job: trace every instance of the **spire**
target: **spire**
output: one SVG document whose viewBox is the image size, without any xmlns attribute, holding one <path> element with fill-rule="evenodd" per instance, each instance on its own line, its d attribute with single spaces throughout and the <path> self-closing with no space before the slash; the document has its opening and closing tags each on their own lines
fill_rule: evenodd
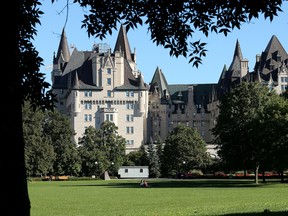
<svg viewBox="0 0 288 216">
<path fill-rule="evenodd" d="M 241 49 L 240 44 L 238 39 L 237 38 L 236 45 L 234 53 L 234 57 L 237 56 L 238 56 L 241 61 L 243 58 Z"/>
<path fill-rule="evenodd" d="M 127 35 L 126 30 L 124 26 L 125 25 L 121 25 L 118 35 L 114 50 L 114 54 L 117 51 L 124 52 L 124 56 L 126 60 L 131 61 L 132 61 L 132 59 L 130 47 Z"/>
<path fill-rule="evenodd" d="M 226 76 L 227 71 L 227 67 L 225 63 L 224 65 L 220 76 L 218 83 L 222 82 L 222 80 L 224 80 Z"/>
<path fill-rule="evenodd" d="M 240 61 L 243 60 L 243 56 L 242 53 L 238 39 L 237 40 L 236 45 L 234 53 L 232 62 L 229 68 L 229 71 L 236 71 L 234 72 L 240 71 Z M 233 73 L 232 77 L 234 75 Z"/>
<path fill-rule="evenodd" d="M 70 53 L 68 44 L 66 34 L 64 28 L 63 28 L 60 41 L 57 54 L 56 59 L 57 61 L 64 62 L 68 62 L 70 58 Z"/>
</svg>

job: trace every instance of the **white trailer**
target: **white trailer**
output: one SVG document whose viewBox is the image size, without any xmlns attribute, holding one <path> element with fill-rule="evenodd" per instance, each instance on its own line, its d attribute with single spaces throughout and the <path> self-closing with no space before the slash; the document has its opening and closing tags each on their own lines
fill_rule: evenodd
<svg viewBox="0 0 288 216">
<path fill-rule="evenodd" d="M 118 171 L 118 174 L 119 178 L 148 178 L 149 176 L 149 167 L 147 166 L 121 166 Z"/>
</svg>

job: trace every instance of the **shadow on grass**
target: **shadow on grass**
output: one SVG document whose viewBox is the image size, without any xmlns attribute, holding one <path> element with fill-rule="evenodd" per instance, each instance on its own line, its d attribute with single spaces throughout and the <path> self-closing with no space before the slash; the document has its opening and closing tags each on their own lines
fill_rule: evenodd
<svg viewBox="0 0 288 216">
<path fill-rule="evenodd" d="M 269 210 L 264 210 L 263 212 L 255 213 L 234 213 L 230 214 L 218 215 L 216 216 L 288 216 L 288 211 L 281 211 L 273 212 Z"/>
<path fill-rule="evenodd" d="M 264 183 L 255 184 L 253 181 L 249 180 L 244 181 L 242 180 L 218 180 L 220 179 L 214 180 L 198 180 L 200 179 L 194 180 L 156 180 L 152 179 L 148 181 L 150 188 L 211 188 L 224 188 L 239 187 L 254 188 L 258 187 L 267 186 L 270 184 L 279 184 L 277 183 L 273 182 L 262 184 Z M 61 185 L 66 187 L 77 186 L 92 186 L 96 187 L 125 188 L 140 188 L 139 183 L 140 182 L 131 180 L 131 181 L 122 180 L 112 181 L 108 180 L 103 183 L 103 184 L 98 182 L 94 184 L 79 184 L 71 185 L 73 184 L 65 185 Z"/>
</svg>

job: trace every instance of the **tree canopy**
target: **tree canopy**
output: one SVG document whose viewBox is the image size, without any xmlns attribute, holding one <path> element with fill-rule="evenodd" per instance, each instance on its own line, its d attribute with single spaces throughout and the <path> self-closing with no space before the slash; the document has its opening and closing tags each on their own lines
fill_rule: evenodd
<svg viewBox="0 0 288 216">
<path fill-rule="evenodd" d="M 243 170 L 252 170 L 260 168 L 263 172 L 268 169 L 282 170 L 283 168 L 283 157 L 287 157 L 287 127 L 283 126 L 288 124 L 288 109 L 287 102 L 273 91 L 270 91 L 269 88 L 258 83 L 250 83 L 244 82 L 232 90 L 231 93 L 227 93 L 221 102 L 219 108 L 220 112 L 217 118 L 217 123 L 212 131 L 216 138 L 218 145 L 218 154 L 230 171 Z M 277 160 L 282 167 L 276 167 Z M 277 154 L 275 149 L 278 149 Z"/>
<path fill-rule="evenodd" d="M 174 176 L 178 174 L 185 173 L 192 169 L 200 169 L 205 167 L 210 164 L 210 157 L 206 151 L 206 143 L 200 135 L 195 128 L 188 127 L 182 124 L 178 124 L 170 133 L 167 138 L 166 138 L 162 156 L 162 173 L 167 176 Z"/>
<path fill-rule="evenodd" d="M 82 164 L 82 176 L 90 176 L 96 174 L 100 175 L 107 171 L 111 174 L 115 174 L 120 166 L 124 163 L 125 157 L 125 139 L 117 133 L 118 128 L 113 122 L 105 121 L 98 130 L 91 126 L 86 129 L 83 136 L 79 140 L 79 145 L 78 150 L 81 158 Z"/>
<path fill-rule="evenodd" d="M 151 0 L 143 1 L 98 1 L 74 0 L 75 3 L 79 3 L 81 7 L 89 8 L 89 12 L 84 17 L 82 28 L 86 28 L 89 36 L 95 36 L 103 39 L 108 33 L 112 35 L 112 29 L 117 29 L 117 23 L 122 22 L 126 25 L 126 29 L 135 28 L 139 25 L 146 24 L 151 35 L 151 40 L 169 50 L 169 54 L 176 57 L 180 56 L 189 57 L 189 63 L 197 67 L 202 63 L 202 59 L 206 54 L 205 43 L 198 40 L 195 41 L 193 37 L 197 32 L 202 32 L 207 38 L 211 32 L 224 34 L 225 36 L 235 28 L 240 29 L 242 23 L 251 21 L 252 18 L 258 18 L 261 13 L 265 18 L 269 18 L 272 22 L 274 16 L 276 16 L 281 10 L 282 0 L 233 1 L 223 1 L 181 0 L 167 0 L 155 1 Z M 193 39 L 189 44 L 188 39 Z"/>
</svg>

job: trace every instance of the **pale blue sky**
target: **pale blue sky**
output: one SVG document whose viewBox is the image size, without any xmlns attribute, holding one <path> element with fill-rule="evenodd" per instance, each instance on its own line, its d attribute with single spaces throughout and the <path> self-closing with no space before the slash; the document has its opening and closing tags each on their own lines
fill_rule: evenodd
<svg viewBox="0 0 288 216">
<path fill-rule="evenodd" d="M 134 30 L 132 29 L 127 33 L 132 53 L 136 47 L 138 69 L 143 73 L 145 82 L 149 84 L 157 67 L 161 68 L 169 84 L 186 84 L 209 83 L 217 83 L 225 63 L 228 67 L 232 60 L 237 39 L 240 43 L 243 57 L 249 60 L 250 72 L 253 68 L 255 63 L 256 54 L 262 54 L 272 36 L 276 35 L 286 51 L 288 53 L 288 1 L 283 4 L 283 12 L 271 22 L 262 18 L 243 24 L 240 30 L 235 30 L 226 37 L 223 35 L 212 34 L 207 38 L 203 35 L 199 34 L 195 36 L 195 40 L 201 39 L 202 42 L 208 43 L 206 47 L 208 51 L 206 57 L 203 58 L 203 63 L 198 69 L 189 64 L 189 60 L 182 57 L 177 58 L 169 56 L 169 50 L 162 47 L 158 46 L 152 42 L 145 26 Z M 42 24 L 37 27 L 38 34 L 35 37 L 34 45 L 39 52 L 40 57 L 44 59 L 44 65 L 40 71 L 46 74 L 46 81 L 51 82 L 51 74 L 53 59 L 53 53 L 57 51 L 61 33 L 66 21 L 66 8 L 64 8 L 66 1 L 57 1 L 52 4 L 51 0 L 43 0 L 41 9 L 44 13 L 40 19 Z M 113 31 L 112 36 L 108 35 L 106 39 L 101 41 L 97 38 L 89 38 L 86 29 L 81 29 L 81 22 L 84 12 L 78 5 L 70 4 L 68 18 L 65 29 L 69 45 L 74 46 L 80 51 L 87 50 L 91 50 L 94 43 L 108 43 L 113 51 L 118 31 Z"/>
</svg>

